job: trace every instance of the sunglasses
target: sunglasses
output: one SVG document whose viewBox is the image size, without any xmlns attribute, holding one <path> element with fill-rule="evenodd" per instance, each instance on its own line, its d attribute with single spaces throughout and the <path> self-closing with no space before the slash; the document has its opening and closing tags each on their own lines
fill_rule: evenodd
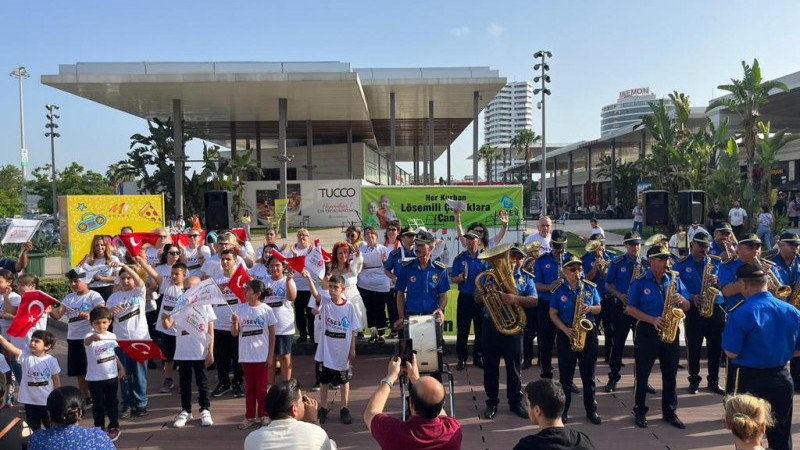
<svg viewBox="0 0 800 450">
<path fill-rule="evenodd" d="M 161 235 L 159 236 L 161 239 L 165 239 L 171 237 L 167 235 Z"/>
<path fill-rule="evenodd" d="M 396 232 L 399 231 L 395 228 L 387 228 L 387 232 L 390 231 Z"/>
<path fill-rule="evenodd" d="M 483 229 L 473 229 L 472 231 L 476 232 L 477 233 L 483 233 L 486 231 Z"/>
<path fill-rule="evenodd" d="M 180 255 L 180 252 L 178 251 L 168 251 L 170 252 L 166 252 L 170 255 Z"/>
<path fill-rule="evenodd" d="M 574 273 L 579 271 L 582 270 L 582 267 L 571 267 L 567 269 L 567 270 Z"/>
<path fill-rule="evenodd" d="M 189 234 L 188 236 L 191 238 L 196 238 L 201 236 L 198 234 Z"/>
</svg>

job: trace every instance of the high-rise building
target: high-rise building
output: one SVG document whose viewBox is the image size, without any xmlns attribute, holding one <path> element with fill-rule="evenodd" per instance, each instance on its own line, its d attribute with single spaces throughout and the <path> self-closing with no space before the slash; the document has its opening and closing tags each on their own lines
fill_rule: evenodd
<svg viewBox="0 0 800 450">
<path fill-rule="evenodd" d="M 653 114 L 649 104 L 658 100 L 655 94 L 650 91 L 649 87 L 630 89 L 620 92 L 617 102 L 603 107 L 601 111 L 601 136 L 604 136 L 614 131 L 641 123 L 642 116 Z M 665 105 L 670 115 L 674 115 L 675 108 L 671 101 L 666 100 Z"/>
<path fill-rule="evenodd" d="M 498 149 L 505 157 L 495 162 L 498 173 L 502 173 L 507 167 L 511 167 L 522 162 L 519 156 L 508 150 L 512 139 L 522 129 L 533 129 L 533 88 L 531 82 L 522 81 L 507 84 L 490 102 L 484 111 L 484 137 L 485 143 Z"/>
</svg>

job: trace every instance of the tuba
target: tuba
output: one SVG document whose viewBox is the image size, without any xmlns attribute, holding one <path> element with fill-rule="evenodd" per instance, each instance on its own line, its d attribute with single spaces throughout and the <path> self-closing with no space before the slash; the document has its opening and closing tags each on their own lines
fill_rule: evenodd
<svg viewBox="0 0 800 450">
<path fill-rule="evenodd" d="M 783 285 L 772 270 L 775 263 L 765 259 L 761 258 L 759 262 L 763 265 L 768 279 L 769 290 L 774 296 L 781 300 L 787 300 L 792 293 L 792 286 Z"/>
<path fill-rule="evenodd" d="M 699 315 L 704 318 L 708 318 L 712 317 L 717 298 L 721 291 L 710 284 L 709 278 L 714 267 L 713 260 L 709 257 L 707 257 L 707 263 L 703 274 L 700 295 L 700 306 L 698 310 Z"/>
<path fill-rule="evenodd" d="M 475 280 L 477 294 L 481 296 L 494 325 L 501 334 L 508 335 L 513 335 L 523 331 L 527 319 L 523 307 L 519 305 L 507 305 L 502 301 L 501 294 L 506 293 L 517 294 L 518 292 L 509 255 L 512 244 L 504 244 L 485 251 L 480 255 L 478 259 L 485 260 L 492 268 L 479 274 Z"/>
<path fill-rule="evenodd" d="M 671 344 L 676 340 L 680 322 L 687 316 L 682 309 L 676 307 L 672 304 L 671 299 L 675 294 L 677 289 L 678 272 L 670 271 L 672 277 L 664 301 L 664 307 L 661 318 L 665 320 L 666 324 L 662 329 L 658 331 L 658 337 L 661 342 Z"/>
<path fill-rule="evenodd" d="M 605 258 L 603 252 L 601 248 L 602 244 L 600 241 L 594 240 L 596 241 L 591 241 L 585 246 L 585 250 L 587 253 L 596 252 L 596 260 L 600 261 L 598 270 L 605 276 L 609 265 L 609 261 Z"/>
<path fill-rule="evenodd" d="M 570 338 L 570 349 L 574 352 L 580 352 L 584 350 L 587 333 L 594 328 L 594 324 L 587 318 L 585 314 L 580 312 L 584 305 L 584 298 L 592 295 L 591 291 L 584 291 L 585 284 L 582 278 L 581 278 L 578 284 L 578 293 L 576 297 L 572 327 L 577 333 L 577 338 Z"/>
</svg>

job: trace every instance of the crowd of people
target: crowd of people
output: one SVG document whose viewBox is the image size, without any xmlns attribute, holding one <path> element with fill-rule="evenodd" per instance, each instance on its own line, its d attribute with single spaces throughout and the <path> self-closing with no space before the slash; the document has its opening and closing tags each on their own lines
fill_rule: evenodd
<svg viewBox="0 0 800 450">
<path fill-rule="evenodd" d="M 632 412 L 635 426 L 648 428 L 647 393 L 655 393 L 648 381 L 656 359 L 662 376 L 661 414 L 666 423 L 681 429 L 676 391 L 679 357 L 676 320 L 685 319 L 690 395 L 700 388 L 700 350 L 704 339 L 708 350 L 707 390 L 728 396 L 724 420 L 737 442 L 753 444 L 766 434 L 771 449 L 791 448 L 792 395 L 800 379 L 800 313 L 790 302 L 775 299 L 780 288 L 800 284 L 799 236 L 786 231 L 777 238 L 779 251 L 767 261 L 761 259 L 762 238 L 747 232 L 732 240 L 735 224 L 719 221 L 711 234 L 702 229 L 693 229 L 688 253 L 679 258 L 669 252 L 666 238 L 643 250 L 641 237 L 635 230 L 624 235 L 625 252 L 615 258 L 605 248 L 604 232 L 595 219 L 587 241 L 594 249 L 579 257 L 568 252 L 568 236 L 544 216 L 524 244 L 500 245 L 508 227 L 508 214 L 500 214 L 501 230 L 493 237 L 484 223 L 471 223 L 465 230 L 456 211 L 458 238 L 465 250 L 454 258 L 452 271 L 433 257 L 437 241 L 432 233 L 388 221 L 385 229 L 349 227 L 344 240 L 333 245 L 322 277 L 292 263 L 322 250 L 306 228 L 297 230 L 294 243 L 278 244 L 276 231 L 268 228 L 258 249 L 235 231 L 205 232 L 198 227 L 158 228 L 156 242 L 133 255 L 124 245 L 114 249 L 110 236 L 95 236 L 84 260 L 65 274 L 72 292 L 45 313 L 24 337 L 0 337 L 6 358 L 0 358 L 0 371 L 19 385 L 14 400 L 24 405 L 31 445 L 53 446 L 56 440 L 84 439 L 103 449 L 122 435 L 121 420 L 148 414 L 147 366 L 157 361 L 137 362 L 120 343 L 156 340 L 163 354 L 160 393 L 180 392 L 172 427 L 182 428 L 198 414 L 201 426 L 212 426 L 211 401 L 226 395 L 245 399 L 239 430 L 261 427 L 244 439 L 245 448 L 337 448 L 321 427 L 330 417 L 328 398 L 332 389 L 340 391 L 339 422 L 353 424 L 348 397 L 359 338 L 374 345 L 395 337 L 408 339 L 413 316 L 431 316 L 441 327 L 452 282 L 457 287 L 457 370 L 465 370 L 468 360 L 482 370 L 486 419 L 495 419 L 500 401 L 500 359 L 505 363 L 508 410 L 542 428 L 538 434 L 523 438 L 515 448 L 594 448 L 590 437 L 569 428 L 572 395 L 581 395 L 586 419 L 597 426 L 604 422 L 596 403 L 596 366 L 601 353 L 610 365 L 605 392 L 617 391 L 626 337 L 634 332 L 635 385 Z M 364 412 L 363 421 L 381 448 L 462 448 L 460 423 L 447 415 L 439 367 L 421 375 L 415 358 L 393 358 Z M 0 274 L 3 332 L 16 317 L 22 294 L 39 289 L 37 277 L 23 273 L 25 251 L 19 261 L 3 259 Z M 303 393 L 293 372 L 293 347 L 306 342 L 315 346 L 313 391 L 319 391 L 319 403 Z M 64 378 L 57 360 L 49 354 L 56 339 L 46 328 L 48 318 L 67 318 L 67 372 Z M 383 414 L 391 389 L 401 378 L 408 381 L 409 418 L 405 421 Z M 221 301 L 192 303 L 184 294 L 205 285 L 219 287 Z M 501 274 L 483 258 L 500 252 L 507 257 L 510 272 Z M 536 357 L 542 375 L 523 389 L 521 371 L 531 368 Z M 94 432 L 75 431 L 87 407 L 91 407 Z M 250 278 L 239 294 L 230 283 L 244 270 Z M 206 369 L 216 367 L 216 384 L 212 389 Z M 493 272 L 495 280 L 477 283 L 476 277 Z M 726 380 L 720 378 L 720 359 L 727 361 Z M 470 353 L 468 339 L 471 326 L 476 337 Z M 606 335 L 602 353 L 598 335 Z M 581 385 L 572 382 L 578 368 Z M 554 381 L 554 354 L 559 371 Z M 193 406 L 193 384 L 199 395 Z M 510 282 L 515 290 L 500 289 Z"/>
</svg>

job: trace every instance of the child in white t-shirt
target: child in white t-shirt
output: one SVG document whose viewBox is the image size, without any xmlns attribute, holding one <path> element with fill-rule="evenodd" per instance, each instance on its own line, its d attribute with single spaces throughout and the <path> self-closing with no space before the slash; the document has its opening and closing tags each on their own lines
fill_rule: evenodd
<svg viewBox="0 0 800 450">
<path fill-rule="evenodd" d="M 194 375 L 197 387 L 201 421 L 201 426 L 212 426 L 213 422 L 210 411 L 210 400 L 206 368 L 214 363 L 214 330 L 213 323 L 217 317 L 212 307 L 208 305 L 185 306 L 171 314 L 181 313 L 183 320 L 176 320 L 169 314 L 165 312 L 161 314 L 161 321 L 165 329 L 175 328 L 176 336 L 175 361 L 178 367 L 182 410 L 175 419 L 172 427 L 179 428 L 185 426 L 186 422 L 192 419 L 191 409 L 192 393 L 192 376 Z M 202 339 L 190 332 L 190 326 L 204 334 Z"/>
<path fill-rule="evenodd" d="M 256 424 L 268 424 L 266 408 L 264 403 L 269 385 L 267 366 L 274 356 L 275 329 L 276 319 L 271 307 L 262 302 L 263 298 L 270 294 L 262 281 L 258 280 L 252 280 L 247 283 L 245 290 L 245 298 L 248 303 L 239 304 L 231 316 L 232 323 L 231 332 L 232 336 L 238 337 L 239 361 L 242 367 L 245 381 L 245 394 L 246 412 L 244 421 L 239 425 L 239 429 L 244 430 Z"/>
<path fill-rule="evenodd" d="M 112 311 L 114 332 L 119 340 L 150 340 L 146 314 L 146 292 L 145 283 L 134 269 L 128 266 L 117 263 L 111 263 L 112 268 L 123 268 L 119 273 L 119 289 L 110 296 L 107 301 L 107 307 Z M 147 380 L 146 366 L 127 355 L 120 347 L 116 352 L 125 370 L 126 375 L 121 381 L 122 410 L 120 414 L 120 419 L 126 419 L 133 415 L 142 416 L 147 414 Z"/>
<path fill-rule="evenodd" d="M 16 346 L 22 345 L 19 340 L 7 335 L 6 331 L 12 322 L 15 316 L 16 308 L 21 304 L 21 297 L 18 293 L 14 292 L 13 286 L 15 275 L 10 271 L 6 269 L 0 269 L 0 332 Z M 6 358 L 7 362 L 10 367 L 15 379 L 19 383 L 21 376 L 21 367 L 16 358 L 12 355 L 6 355 L 0 354 L 0 358 Z M 8 384 L 12 385 L 12 380 L 8 378 Z"/>
<path fill-rule="evenodd" d="M 342 294 L 345 288 L 345 279 L 340 275 L 332 275 L 328 282 L 328 292 L 318 292 L 314 283 L 310 283 L 311 294 L 315 298 L 316 307 L 312 308 L 313 313 L 321 315 L 323 328 L 315 355 L 315 361 L 321 362 L 317 367 L 317 377 L 321 384 L 320 393 L 320 405 L 328 406 L 327 397 L 330 383 L 337 382 L 341 387 L 343 407 L 340 412 L 340 418 L 343 424 L 352 424 L 352 418 L 349 411 L 349 382 L 352 377 L 351 364 L 355 358 L 355 343 L 354 334 L 362 328 L 355 308 L 352 303 L 343 298 Z M 318 414 L 319 423 L 324 423 L 327 417 L 328 411 L 325 407 L 320 407 Z"/>
<path fill-rule="evenodd" d="M 18 357 L 22 370 L 18 398 L 21 403 L 25 405 L 26 421 L 32 431 L 50 427 L 50 422 L 47 407 L 47 396 L 56 388 L 60 387 L 60 367 L 56 358 L 46 353 L 55 345 L 55 338 L 52 333 L 44 330 L 35 330 L 32 335 L 28 348 L 23 350 L 15 346 L 0 334 L 0 343 L 11 355 Z"/>
<path fill-rule="evenodd" d="M 292 350 L 295 334 L 295 316 L 292 304 L 296 297 L 297 291 L 295 281 L 284 275 L 284 263 L 274 255 L 267 259 L 267 265 L 270 277 L 264 281 L 266 287 L 274 291 L 274 296 L 265 298 L 264 302 L 271 307 L 277 321 L 275 328 L 276 332 L 274 356 L 275 360 L 280 363 L 281 377 L 284 381 L 292 378 Z M 275 373 L 276 363 L 268 365 L 268 379 L 274 385 L 277 381 Z"/>
<path fill-rule="evenodd" d="M 106 431 L 105 418 L 106 414 L 109 420 L 107 432 L 108 436 L 112 441 L 116 441 L 120 434 L 119 425 L 119 408 L 117 394 L 119 387 L 119 379 L 125 377 L 125 371 L 115 351 L 118 346 L 115 334 L 107 331 L 113 320 L 113 315 L 109 309 L 103 306 L 98 306 L 90 312 L 90 320 L 92 331 L 85 336 L 84 343 L 87 362 L 86 378 L 94 401 L 93 414 L 94 426 Z"/>
</svg>

